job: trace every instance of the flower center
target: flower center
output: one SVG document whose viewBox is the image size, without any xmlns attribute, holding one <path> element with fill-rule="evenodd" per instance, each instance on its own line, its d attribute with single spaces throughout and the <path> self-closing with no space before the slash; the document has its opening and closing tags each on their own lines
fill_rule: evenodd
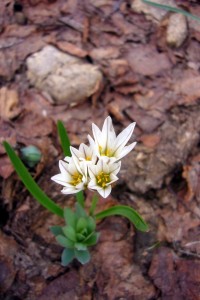
<svg viewBox="0 0 200 300">
<path fill-rule="evenodd" d="M 110 181 L 110 175 L 108 174 L 106 174 L 102 172 L 100 172 L 96 177 L 97 183 L 100 187 L 105 188 L 108 182 L 109 183 Z"/>
<path fill-rule="evenodd" d="M 90 156 L 86 156 L 85 160 L 87 161 L 91 161 L 91 157 Z"/>
<path fill-rule="evenodd" d="M 107 148 L 103 151 L 101 146 L 99 146 L 99 151 L 100 155 L 104 156 L 111 157 L 113 156 L 113 152 L 112 149 L 109 149 Z"/>
<path fill-rule="evenodd" d="M 83 175 L 79 173 L 76 173 L 72 175 L 72 179 L 74 179 L 69 183 L 74 186 L 75 186 L 79 184 L 81 181 L 82 183 L 82 179 Z"/>
</svg>

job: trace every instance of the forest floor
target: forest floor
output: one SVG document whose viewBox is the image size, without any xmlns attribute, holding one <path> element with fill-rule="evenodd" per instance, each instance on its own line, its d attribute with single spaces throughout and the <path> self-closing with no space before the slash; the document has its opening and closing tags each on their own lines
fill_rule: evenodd
<svg viewBox="0 0 200 300">
<path fill-rule="evenodd" d="M 14 171 L 2 145 L 0 149 L 0 300 L 62 300 L 75 299 L 88 300 L 92 299 L 125 300 L 200 300 L 200 106 L 200 22 L 150 6 L 139 0 L 83 0 L 0 0 L 0 139 L 8 141 L 19 153 L 24 146 L 36 145 L 42 153 L 42 160 L 30 172 L 43 190 L 61 206 L 74 206 L 74 197 L 60 194 L 61 187 L 49 179 L 59 172 L 58 160 L 63 158 L 56 128 L 56 120 L 62 120 L 68 132 L 72 145 L 76 147 L 82 142 L 87 142 L 87 134 L 91 132 L 92 121 L 100 127 L 108 114 L 112 117 L 116 131 L 120 131 L 133 121 L 137 122 L 133 139 L 138 142 L 134 150 L 123 160 L 119 183 L 113 188 L 112 196 L 100 201 L 101 207 L 105 208 L 117 203 L 131 206 L 139 212 L 149 225 L 150 229 L 147 233 L 138 232 L 125 218 L 112 217 L 99 222 L 97 228 L 101 234 L 99 243 L 91 249 L 92 260 L 83 266 L 74 260 L 67 268 L 60 265 L 60 255 L 62 250 L 49 230 L 49 226 L 62 224 L 62 220 L 48 212 L 32 198 Z M 183 1 L 165 0 L 165 4 L 180 7 L 200 17 L 200 6 L 197 1 Z M 86 192 L 88 204 L 92 195 Z"/>
</svg>

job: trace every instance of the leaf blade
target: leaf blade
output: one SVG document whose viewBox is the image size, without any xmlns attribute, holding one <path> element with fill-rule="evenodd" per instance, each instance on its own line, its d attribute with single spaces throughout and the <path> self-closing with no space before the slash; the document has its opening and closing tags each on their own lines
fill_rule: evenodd
<svg viewBox="0 0 200 300">
<path fill-rule="evenodd" d="M 70 141 L 66 130 L 64 125 L 62 121 L 58 120 L 57 123 L 57 128 L 61 144 L 64 155 L 67 156 L 71 157 L 70 145 Z"/>
<path fill-rule="evenodd" d="M 146 232 L 147 230 L 148 232 L 148 226 L 142 218 L 135 210 L 130 207 L 122 205 L 117 205 L 119 206 L 115 206 L 101 212 L 95 215 L 96 219 L 100 219 L 106 217 L 116 215 L 120 215 L 125 217 L 129 219 L 134 225 L 138 230 Z"/>
<path fill-rule="evenodd" d="M 53 202 L 43 191 L 37 184 L 28 171 L 21 160 L 15 152 L 10 145 L 10 144 L 5 141 L 4 140 L 3 145 L 7 154 L 9 157 L 13 165 L 15 170 L 25 186 L 30 193 L 40 204 L 53 213 L 61 217 L 63 217 L 64 214 L 63 209 Z"/>
<path fill-rule="evenodd" d="M 197 21 L 200 21 L 200 18 L 195 15 L 192 14 L 182 9 L 166 5 L 157 3 L 152 1 L 144 0 L 142 0 L 144 3 L 154 7 L 160 8 L 168 11 L 179 13 L 185 16 L 193 19 Z"/>
</svg>

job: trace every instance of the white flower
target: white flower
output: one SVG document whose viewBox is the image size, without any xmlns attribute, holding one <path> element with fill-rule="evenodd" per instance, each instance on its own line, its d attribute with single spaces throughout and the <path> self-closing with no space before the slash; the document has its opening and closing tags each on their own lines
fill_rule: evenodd
<svg viewBox="0 0 200 300">
<path fill-rule="evenodd" d="M 108 197 L 108 196 L 111 192 L 111 184 L 119 179 L 116 175 L 119 171 L 121 166 L 121 162 L 115 163 L 108 163 L 100 159 L 96 165 L 90 165 L 88 166 L 90 179 L 91 179 L 87 187 L 93 190 L 97 190 L 100 195 L 104 198 Z"/>
<path fill-rule="evenodd" d="M 102 131 L 93 123 L 92 122 L 92 127 L 94 139 L 94 141 L 90 135 L 88 135 L 89 142 L 95 150 L 97 156 L 105 161 L 111 160 L 110 161 L 112 162 L 117 161 L 124 157 L 126 155 L 135 147 L 136 143 L 137 142 L 134 142 L 127 146 L 125 146 L 129 140 L 133 132 L 136 123 L 135 122 L 131 123 L 127 128 L 125 128 L 117 137 L 115 131 L 112 124 L 112 120 L 110 116 L 108 116 L 105 120 L 103 126 Z"/>
<path fill-rule="evenodd" d="M 64 194 L 73 194 L 85 189 L 85 187 L 87 184 L 87 170 L 78 165 L 77 161 L 74 160 L 73 157 L 67 157 L 64 159 L 68 162 L 65 162 L 61 160 L 59 162 L 60 173 L 52 177 L 51 179 L 56 182 L 60 184 L 65 187 L 60 191 Z"/>
<path fill-rule="evenodd" d="M 71 151 L 73 157 L 81 163 L 79 164 L 85 163 L 86 165 L 90 164 L 94 164 L 94 166 L 97 160 L 97 157 L 94 151 L 93 147 L 90 147 L 82 143 L 81 143 L 78 151 L 76 148 L 72 147 L 70 147 L 70 151 Z"/>
</svg>

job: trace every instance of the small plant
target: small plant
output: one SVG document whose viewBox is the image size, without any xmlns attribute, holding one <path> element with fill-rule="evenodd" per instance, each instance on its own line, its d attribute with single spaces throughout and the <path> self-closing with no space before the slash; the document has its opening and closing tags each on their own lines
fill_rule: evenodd
<svg viewBox="0 0 200 300">
<path fill-rule="evenodd" d="M 63 209 L 56 204 L 41 190 L 28 171 L 21 160 L 15 153 L 11 146 L 6 142 L 3 143 L 7 153 L 16 171 L 27 188 L 36 200 L 51 212 L 65 219 L 66 226 L 55 226 L 51 227 L 51 231 L 55 236 L 58 243 L 64 247 L 61 258 L 63 267 L 67 265 L 75 258 L 81 263 L 84 264 L 90 260 L 90 255 L 88 247 L 95 245 L 98 241 L 99 234 L 96 230 L 96 220 L 115 215 L 119 215 L 128 218 L 138 230 L 144 231 L 148 231 L 148 226 L 139 214 L 129 206 L 119 205 L 114 206 L 95 214 L 95 211 L 98 200 L 96 193 L 94 193 L 88 213 L 85 209 L 85 201 L 83 192 L 86 189 L 99 193 L 101 197 L 105 198 L 109 196 L 114 182 L 118 180 L 117 176 L 121 167 L 121 159 L 131 151 L 135 147 L 136 142 L 126 145 L 131 137 L 136 123 L 132 123 L 117 136 L 112 123 L 111 117 L 107 117 L 101 130 L 94 124 L 92 124 L 93 138 L 88 134 L 89 145 L 81 144 L 78 150 L 70 145 L 70 142 L 66 131 L 62 122 L 58 121 L 57 127 L 65 158 L 59 161 L 59 165 L 60 173 L 52 177 L 52 180 L 64 187 L 60 190 L 64 194 L 75 194 L 76 198 L 75 211 L 67 207 Z"/>
<path fill-rule="evenodd" d="M 96 227 L 96 222 L 94 218 L 88 215 L 80 204 L 76 202 L 76 208 L 74 213 L 70 208 L 64 208 L 64 218 L 67 225 L 63 227 L 57 226 L 51 227 L 51 231 L 56 237 L 58 243 L 65 248 L 63 251 L 61 258 L 62 258 L 62 265 L 65 266 L 75 258 L 83 264 L 87 263 L 90 259 L 90 254 L 87 248 L 96 244 L 98 240 L 99 234 L 95 231 Z"/>
</svg>

